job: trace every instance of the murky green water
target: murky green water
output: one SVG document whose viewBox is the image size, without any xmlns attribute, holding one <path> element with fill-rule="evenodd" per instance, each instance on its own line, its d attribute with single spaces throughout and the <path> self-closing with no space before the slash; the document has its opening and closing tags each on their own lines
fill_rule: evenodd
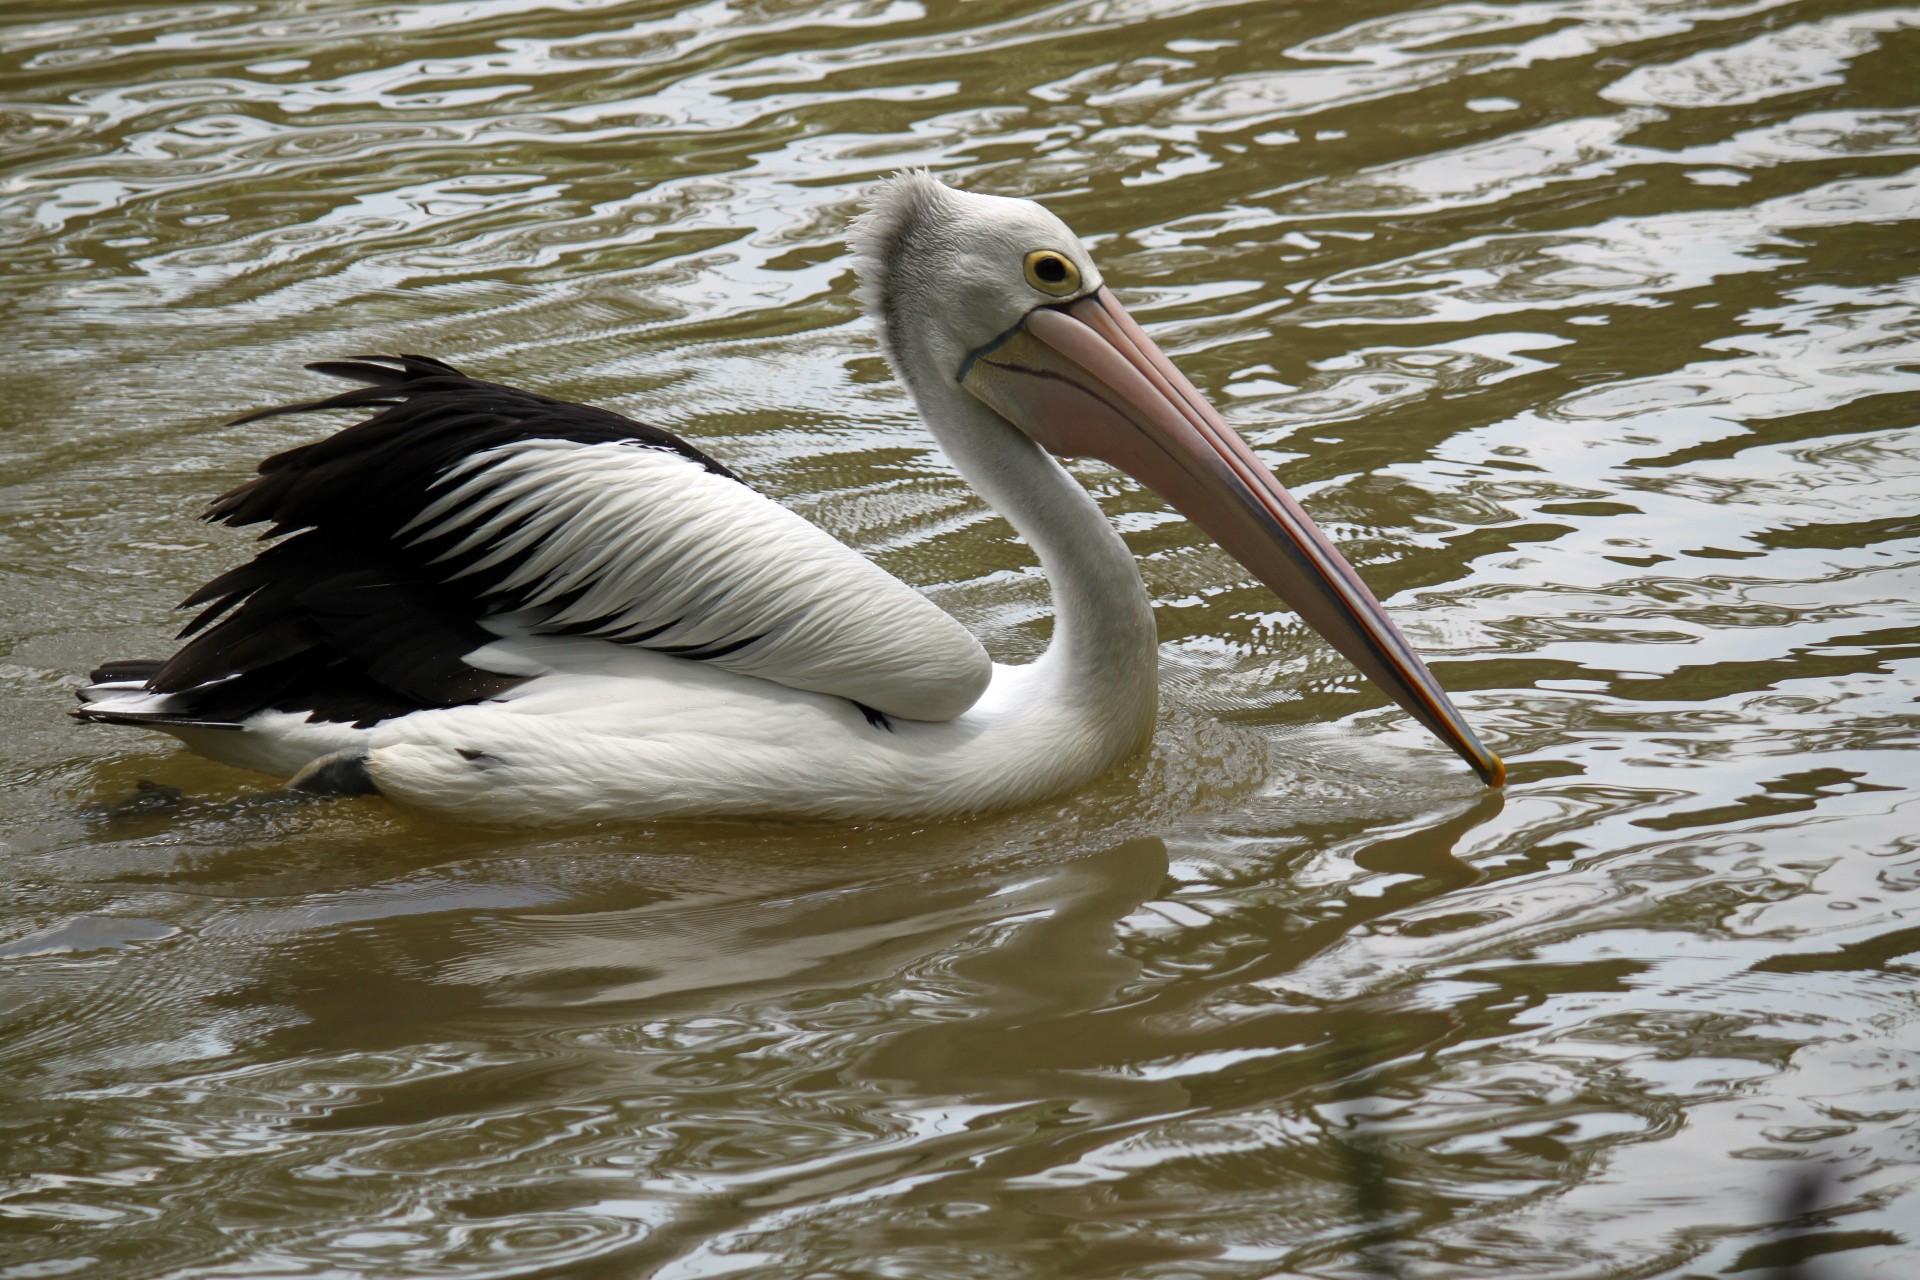
<svg viewBox="0 0 1920 1280">
<path fill-rule="evenodd" d="M 1271 0 L 719 0 L 701 5 L 578 0 L 213 0 L 185 5 L 59 0 L 0 15 L 0 425 L 0 752 L 6 780 L 0 919 L 0 1277 L 524 1276 L 798 1277 L 1747 1276 L 1799 1258 L 1827 1278 L 1920 1273 L 1920 10 L 1771 0 L 1282 5 Z M 175 600 L 245 550 L 191 515 L 309 422 L 221 423 L 314 390 L 304 359 L 407 349 L 673 427 L 933 595 L 1011 657 L 1045 644 L 1046 590 L 1027 556 L 934 455 L 851 302 L 842 227 L 872 178 L 922 163 L 983 190 L 1040 195 L 1093 240 L 1114 286 L 1346 545 L 1515 775 L 1490 795 L 1186 526 L 1111 472 L 1084 470 L 1142 558 L 1165 637 L 1165 718 L 1152 759 L 1044 809 L 931 829 L 711 826 L 521 835 L 433 826 L 374 801 L 300 810 L 246 802 L 266 785 L 133 733 L 70 724 L 68 687 L 96 659 L 162 654 Z M 109 821 L 96 812 L 148 778 L 186 792 L 180 807 Z"/>
</svg>

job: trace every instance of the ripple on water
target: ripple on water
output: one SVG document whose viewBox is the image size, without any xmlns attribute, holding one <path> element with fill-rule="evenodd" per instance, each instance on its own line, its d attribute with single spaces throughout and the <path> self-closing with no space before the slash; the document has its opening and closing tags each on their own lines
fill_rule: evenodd
<svg viewBox="0 0 1920 1280">
<path fill-rule="evenodd" d="M 0 1276 L 513 1275 L 582 1268 L 674 1276 L 1644 1276 L 1743 1274 L 1810 1257 L 1836 1275 L 1904 1277 L 1915 1262 L 1916 713 L 1915 192 L 1914 16 L 1902 8 L 1748 0 L 1445 2 L 1358 15 L 1234 0 L 662 5 L 616 0 L 106 6 L 75 0 L 59 14 L 0 17 L 0 238 L 9 253 L 0 542 L 18 573 L 4 585 L 8 902 L 0 911 Z M 257 780 L 64 719 L 61 685 L 100 657 L 159 651 L 173 602 L 239 552 L 185 524 L 196 503 L 313 431 L 308 423 L 210 424 L 311 391 L 300 361 L 353 350 L 414 350 L 679 429 L 960 615 L 1002 657 L 1031 658 L 1048 637 L 1046 583 L 918 428 L 856 314 L 841 236 L 867 182 L 924 163 L 982 189 L 1040 196 L 1089 233 L 1114 285 L 1347 547 L 1514 773 L 1488 795 L 1225 558 L 1121 476 L 1075 464 L 1136 551 L 1160 610 L 1166 704 L 1153 753 L 1080 794 L 1024 813 L 931 828 L 686 827 L 529 835 L 449 829 L 375 803 L 286 807 Z"/>
</svg>

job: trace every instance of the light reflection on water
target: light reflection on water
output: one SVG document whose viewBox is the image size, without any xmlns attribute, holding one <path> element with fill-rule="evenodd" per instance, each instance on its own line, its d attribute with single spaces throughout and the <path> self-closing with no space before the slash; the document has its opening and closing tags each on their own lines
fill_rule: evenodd
<svg viewBox="0 0 1920 1280">
<path fill-rule="evenodd" d="M 8 900 L 0 915 L 0 1275 L 1217 1276 L 1742 1276 L 1808 1258 L 1807 1275 L 1904 1277 L 1920 1264 L 1915 749 L 1920 623 L 1920 372 L 1916 372 L 1920 12 L 1892 6 L 1695 0 L 1309 7 L 1199 1 L 220 3 L 135 7 L 81 0 L 0 20 L 0 241 L 6 245 L 0 507 Z M 1505 796 L 1485 795 L 1224 557 L 1111 472 L 1080 468 L 1141 557 L 1165 638 L 1165 719 L 1153 754 L 1082 794 L 1026 813 L 932 828 L 671 827 L 528 835 L 442 828 L 375 803 L 302 810 L 259 800 L 261 781 L 61 717 L 70 683 L 96 659 L 158 652 L 173 602 L 238 552 L 188 515 L 307 423 L 218 424 L 311 389 L 303 359 L 409 349 L 683 430 L 775 495 L 928 590 L 1009 658 L 1037 653 L 1048 631 L 1045 582 L 929 445 L 856 315 L 841 234 L 867 182 L 916 163 L 988 190 L 1041 196 L 1093 241 L 1112 282 L 1345 544 L 1515 774 Z M 181 789 L 181 804 L 105 819 L 141 778 Z"/>
</svg>

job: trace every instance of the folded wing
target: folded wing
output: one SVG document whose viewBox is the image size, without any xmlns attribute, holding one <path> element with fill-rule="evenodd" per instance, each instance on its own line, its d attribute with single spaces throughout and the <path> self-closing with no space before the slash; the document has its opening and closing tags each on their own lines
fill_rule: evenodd
<svg viewBox="0 0 1920 1280">
<path fill-rule="evenodd" d="M 258 476 L 215 501 L 207 518 L 238 526 L 266 524 L 271 547 L 197 591 L 184 605 L 205 607 L 183 634 L 192 639 L 147 682 L 181 715 L 229 721 L 267 705 L 364 723 L 419 707 L 456 705 L 499 694 L 527 677 L 524 671 L 490 670 L 481 649 L 501 634 L 569 634 L 638 646 L 801 689 L 847 698 L 886 715 L 939 721 L 964 712 L 987 686 L 991 664 L 975 638 L 928 600 L 678 438 L 620 415 L 470 378 L 437 361 L 411 356 L 315 364 L 315 370 L 368 384 L 329 399 L 267 412 L 376 407 L 368 420 L 263 462 Z M 326 688 L 352 693 L 329 703 Z"/>
</svg>

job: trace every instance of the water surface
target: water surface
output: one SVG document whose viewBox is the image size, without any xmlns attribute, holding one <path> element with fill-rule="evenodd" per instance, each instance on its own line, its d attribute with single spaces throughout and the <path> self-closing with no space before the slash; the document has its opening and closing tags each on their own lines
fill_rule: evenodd
<svg viewBox="0 0 1920 1280">
<path fill-rule="evenodd" d="M 597 0 L 64 0 L 0 16 L 0 565 L 0 762 L 6 781 L 0 916 L 0 1278 L 349 1276 L 1002 1277 L 1742 1277 L 1804 1260 L 1808 1276 L 1894 1278 L 1920 1271 L 1920 95 L 1920 9 L 1733 0 L 1283 4 L 1268 0 L 722 0 L 696 5 Z M 1041 197 L 1092 241 L 1113 286 L 1347 548 L 1514 775 L 1491 795 L 1189 526 L 1111 471 L 1079 467 L 1142 559 L 1164 638 L 1164 721 L 1151 755 L 1080 794 L 1016 814 L 939 827 L 670 826 L 523 834 L 440 826 L 373 800 L 304 808 L 261 801 L 270 782 L 178 754 L 165 740 L 68 722 L 69 687 L 97 659 L 163 654 L 176 600 L 247 551 L 192 513 L 315 423 L 228 419 L 317 390 L 302 361 L 364 351 L 429 351 L 480 374 L 619 408 L 677 431 L 914 583 L 1016 660 L 1045 645 L 1048 596 L 1030 557 L 932 449 L 857 312 L 842 233 L 867 184 L 911 164 L 981 190 Z"/>
</svg>

